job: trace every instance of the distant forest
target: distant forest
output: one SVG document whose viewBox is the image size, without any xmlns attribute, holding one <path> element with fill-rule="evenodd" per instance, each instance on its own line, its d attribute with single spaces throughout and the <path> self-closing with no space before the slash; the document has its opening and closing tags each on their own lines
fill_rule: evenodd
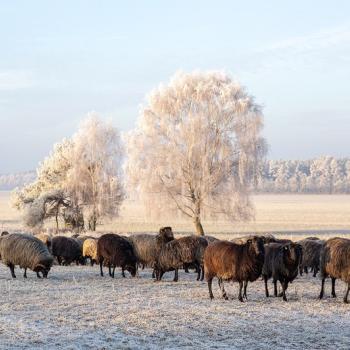
<svg viewBox="0 0 350 350">
<path fill-rule="evenodd" d="M 263 164 L 260 177 L 255 192 L 260 193 L 312 193 L 316 194 L 320 193 L 325 194 L 350 194 L 350 158 L 337 159 L 329 156 L 325 156 L 316 159 L 306 160 L 268 160 Z M 36 171 L 29 171 L 12 174 L 0 174 L 0 190 L 11 190 L 15 188 L 31 182 L 36 178 Z"/>
<path fill-rule="evenodd" d="M 26 171 L 28 172 L 23 172 L 11 174 L 0 174 L 0 190 L 2 191 L 6 191 L 11 190 L 17 187 L 21 187 L 26 184 L 30 183 L 34 181 L 36 177 L 36 172 L 34 171 Z"/>
<path fill-rule="evenodd" d="M 256 190 L 259 193 L 300 193 L 331 194 L 335 193 L 339 194 L 350 193 L 350 158 L 337 159 L 329 156 L 325 156 L 316 159 L 306 160 L 269 160 L 265 162 L 262 168 L 261 175 Z"/>
</svg>

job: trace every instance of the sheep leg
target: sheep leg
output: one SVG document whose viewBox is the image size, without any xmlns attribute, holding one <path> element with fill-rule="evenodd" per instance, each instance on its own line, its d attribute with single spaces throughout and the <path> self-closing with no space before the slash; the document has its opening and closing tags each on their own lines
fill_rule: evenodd
<svg viewBox="0 0 350 350">
<path fill-rule="evenodd" d="M 224 288 L 224 284 L 222 279 L 220 278 L 218 278 L 218 284 L 222 294 L 222 297 L 226 300 L 228 300 L 228 297 Z"/>
<path fill-rule="evenodd" d="M 343 299 L 344 303 L 348 303 L 348 297 L 350 289 L 350 283 L 348 283 L 348 287 L 344 297 Z"/>
<path fill-rule="evenodd" d="M 103 259 L 101 259 L 99 260 L 100 270 L 100 274 L 103 278 L 104 275 L 103 274 Z"/>
<path fill-rule="evenodd" d="M 176 282 L 178 281 L 178 269 L 175 269 L 174 277 L 173 281 Z"/>
<path fill-rule="evenodd" d="M 214 299 L 213 293 L 212 290 L 212 279 L 214 278 L 210 278 L 209 280 L 208 278 L 208 284 L 209 296 L 211 300 Z"/>
<path fill-rule="evenodd" d="M 304 268 L 304 271 L 307 275 L 308 273 L 308 267 L 306 265 Z"/>
<path fill-rule="evenodd" d="M 27 278 L 27 268 L 24 269 L 24 273 L 23 277 L 26 278 Z"/>
<path fill-rule="evenodd" d="M 301 266 L 299 266 L 299 273 L 301 277 L 303 274 L 303 267 Z"/>
<path fill-rule="evenodd" d="M 239 295 L 238 297 L 239 301 L 243 302 L 242 291 L 243 287 L 243 283 L 241 280 L 239 283 Z"/>
<path fill-rule="evenodd" d="M 248 281 L 247 280 L 245 281 L 244 282 L 243 296 L 247 301 L 247 291 Z"/>
<path fill-rule="evenodd" d="M 278 294 L 277 291 L 277 280 L 274 279 L 273 281 L 274 287 L 274 295 L 276 298 Z"/>
<path fill-rule="evenodd" d="M 13 264 L 9 264 L 8 266 L 10 269 L 12 278 L 16 278 L 16 276 L 14 272 L 15 266 Z"/>
<path fill-rule="evenodd" d="M 152 278 L 156 278 L 156 273 L 155 269 L 153 269 L 152 274 Z"/>
<path fill-rule="evenodd" d="M 199 264 L 196 266 L 197 274 L 197 281 L 199 281 L 201 277 L 201 268 Z"/>
<path fill-rule="evenodd" d="M 282 284 L 282 296 L 284 301 L 287 301 L 286 294 L 287 293 L 285 293 L 288 287 L 288 281 L 283 281 Z"/>
<path fill-rule="evenodd" d="M 41 277 L 39 273 L 40 272 L 36 272 L 37 276 L 37 278 L 41 279 Z M 44 276 L 44 273 L 43 274 Z"/>
<path fill-rule="evenodd" d="M 62 264 L 62 260 L 60 256 L 57 256 L 57 260 L 59 265 L 61 266 Z"/>
<path fill-rule="evenodd" d="M 161 269 L 155 269 L 156 279 L 156 281 L 161 281 L 162 277 L 164 273 Z"/>
<path fill-rule="evenodd" d="M 335 283 L 336 279 L 334 278 L 330 279 L 332 280 L 332 297 L 335 298 L 336 298 L 335 287 Z"/>
<path fill-rule="evenodd" d="M 109 275 L 111 278 L 112 276 L 111 265 L 109 264 L 108 263 Z"/>
<path fill-rule="evenodd" d="M 155 279 L 155 281 L 159 281 L 159 270 L 154 268 L 152 275 L 154 275 Z"/>
<path fill-rule="evenodd" d="M 265 288 L 265 293 L 266 297 L 269 297 L 268 283 L 266 282 L 268 281 L 267 276 L 264 276 Z"/>
<path fill-rule="evenodd" d="M 324 295 L 324 288 L 325 280 L 323 277 L 321 284 L 321 289 L 319 297 L 319 299 L 322 299 Z"/>
<path fill-rule="evenodd" d="M 314 267 L 313 276 L 313 277 L 317 277 L 316 276 L 318 272 L 318 268 L 316 267 Z"/>
<path fill-rule="evenodd" d="M 116 266 L 114 265 L 113 264 L 112 271 L 112 276 L 110 277 L 114 278 L 115 276 L 115 270 Z"/>
<path fill-rule="evenodd" d="M 91 257 L 90 259 L 90 265 L 93 266 L 94 265 L 94 261 Z"/>
<path fill-rule="evenodd" d="M 122 267 L 122 276 L 124 278 L 127 276 L 125 275 L 125 270 L 124 270 L 124 267 Z M 113 270 L 113 275 L 114 275 L 114 270 Z M 115 268 L 114 268 L 115 269 Z"/>
<path fill-rule="evenodd" d="M 201 268 L 201 281 L 205 280 L 204 279 L 204 265 L 202 265 Z"/>
</svg>

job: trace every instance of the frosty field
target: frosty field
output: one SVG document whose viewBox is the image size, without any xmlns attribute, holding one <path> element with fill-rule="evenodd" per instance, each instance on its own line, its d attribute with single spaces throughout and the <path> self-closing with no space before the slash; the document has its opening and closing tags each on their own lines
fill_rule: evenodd
<svg viewBox="0 0 350 350">
<path fill-rule="evenodd" d="M 167 274 L 164 281 L 157 283 L 152 281 L 149 270 L 142 271 L 139 278 L 122 278 L 119 272 L 116 279 L 99 276 L 97 267 L 83 266 L 60 267 L 54 266 L 47 280 L 38 280 L 32 272 L 25 281 L 17 268 L 17 280 L 10 280 L 8 268 L 0 266 L 0 349 L 50 349 L 54 347 L 61 349 L 123 349 L 193 347 L 210 349 L 215 348 L 248 349 L 348 349 L 350 341 L 350 307 L 342 303 L 343 282 L 337 284 L 338 299 L 329 298 L 329 283 L 326 300 L 317 300 L 320 284 L 318 279 L 306 275 L 293 282 L 288 291 L 289 302 L 284 302 L 279 298 L 265 298 L 263 282 L 259 280 L 248 287 L 248 302 L 240 303 L 237 299 L 237 285 L 228 285 L 227 289 L 233 300 L 225 301 L 219 298 L 209 301 L 206 283 L 195 281 L 195 274 L 186 274 L 181 271 L 179 283 L 172 282 L 172 273 Z M 219 290 L 215 281 L 214 296 L 219 297 Z"/>
<path fill-rule="evenodd" d="M 326 298 L 320 302 L 317 298 L 320 288 L 320 280 L 310 275 L 299 277 L 291 284 L 287 292 L 288 302 L 284 302 L 279 298 L 265 298 L 263 282 L 259 280 L 248 287 L 248 302 L 240 303 L 237 299 L 237 284 L 225 285 L 231 300 L 225 301 L 219 298 L 219 289 L 215 279 L 213 285 L 214 301 L 209 300 L 206 282 L 196 282 L 194 273 L 186 274 L 181 270 L 179 283 L 172 282 L 173 273 L 166 273 L 164 281 L 155 283 L 151 278 L 151 270 L 140 271 L 139 278 L 122 278 L 119 270 L 114 280 L 109 277 L 100 277 L 98 267 L 83 266 L 53 267 L 47 280 L 38 280 L 33 272 L 29 272 L 27 280 L 23 279 L 21 270 L 16 268 L 17 280 L 11 280 L 9 269 L 0 263 L 0 349 L 117 349 L 188 348 L 221 349 L 348 349 L 350 342 L 350 306 L 342 303 L 345 286 L 343 282 L 337 281 L 337 299 L 330 298 L 330 280 L 326 285 Z M 256 220 L 250 223 L 206 222 L 207 231 L 221 238 L 230 238 L 244 232 L 275 232 L 281 237 L 300 239 L 308 235 L 317 235 L 323 238 L 338 235 L 349 237 L 350 229 L 350 196 L 313 196 L 272 195 L 254 197 L 257 213 Z M 147 221 L 135 205 L 124 207 L 120 218 L 98 228 L 102 231 L 129 232 L 156 231 L 163 223 L 172 225 L 175 233 L 192 233 L 191 223 L 176 221 Z M 23 230 L 19 214 L 9 207 L 9 194 L 3 191 L 0 195 L 0 229 Z M 270 282 L 270 294 L 274 290 Z"/>
</svg>

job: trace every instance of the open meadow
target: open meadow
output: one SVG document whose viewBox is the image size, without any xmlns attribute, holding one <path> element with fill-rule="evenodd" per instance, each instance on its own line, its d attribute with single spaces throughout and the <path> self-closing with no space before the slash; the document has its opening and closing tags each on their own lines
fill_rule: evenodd
<svg viewBox="0 0 350 350">
<path fill-rule="evenodd" d="M 115 279 L 99 276 L 98 266 L 53 266 L 47 280 L 38 280 L 33 272 L 29 272 L 27 281 L 23 278 L 21 270 L 16 269 L 17 279 L 11 279 L 9 269 L 0 264 L 0 349 L 88 349 L 191 348 L 218 349 L 222 348 L 241 349 L 348 349 L 350 342 L 350 307 L 342 302 L 346 284 L 338 280 L 336 287 L 338 299 L 330 298 L 330 280 L 326 286 L 326 298 L 321 301 L 317 299 L 320 288 L 320 280 L 309 275 L 299 276 L 287 290 L 288 303 L 278 298 L 265 298 L 263 281 L 259 280 L 248 286 L 248 301 L 241 303 L 237 300 L 237 284 L 226 285 L 230 300 L 219 299 L 219 289 L 215 279 L 213 286 L 215 299 L 210 302 L 206 282 L 195 281 L 195 273 L 186 274 L 181 270 L 179 283 L 172 282 L 173 273 L 167 273 L 163 281 L 154 283 L 149 269 L 139 270 L 139 277 L 133 278 L 127 273 L 127 278 L 122 278 L 119 269 Z M 273 232 L 281 237 L 299 239 L 312 234 L 323 238 L 338 235 L 347 237 L 350 232 L 350 196 L 262 195 L 253 197 L 257 213 L 255 222 L 233 224 L 226 222 L 205 222 L 206 230 L 220 238 L 232 238 L 244 232 Z M 134 205 L 123 208 L 121 217 L 99 228 L 102 232 L 109 230 L 126 233 L 155 231 L 163 224 L 173 225 L 175 234 L 192 233 L 191 223 L 171 221 L 167 222 L 146 222 L 141 210 Z M 9 207 L 9 192 L 1 192 L 0 197 L 0 230 L 21 231 L 22 227 L 19 214 Z M 269 281 L 270 293 L 274 289 Z"/>
<path fill-rule="evenodd" d="M 218 235 L 222 238 L 236 236 L 242 233 L 248 233 L 255 232 L 260 233 L 269 232 L 293 239 L 309 235 L 316 235 L 324 237 L 350 234 L 350 195 L 258 195 L 252 197 L 256 213 L 255 220 L 248 222 L 204 221 L 204 228 L 207 233 Z M 169 225 L 173 227 L 174 232 L 181 233 L 194 233 L 192 222 L 180 219 L 151 220 L 144 213 L 142 205 L 127 200 L 121 209 L 120 217 L 104 223 L 97 227 L 98 231 L 106 232 L 108 231 L 128 233 L 135 232 L 157 232 L 159 227 Z M 10 192 L 0 191 L 0 230 L 23 230 L 21 221 L 20 213 L 10 206 Z M 48 225 L 53 228 L 53 223 Z"/>
</svg>

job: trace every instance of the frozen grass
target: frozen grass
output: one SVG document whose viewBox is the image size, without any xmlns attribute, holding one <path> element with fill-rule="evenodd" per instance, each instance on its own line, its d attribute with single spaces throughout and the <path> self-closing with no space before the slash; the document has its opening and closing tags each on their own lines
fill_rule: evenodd
<svg viewBox="0 0 350 350">
<path fill-rule="evenodd" d="M 167 274 L 165 282 L 153 283 L 149 270 L 142 271 L 137 279 L 122 279 L 119 272 L 115 280 L 99 277 L 98 268 L 85 266 L 53 267 L 48 280 L 40 280 L 31 272 L 28 279 L 24 281 L 21 270 L 17 269 L 17 280 L 12 280 L 8 269 L 0 263 L 0 349 L 120 349 L 161 348 L 248 349 L 348 349 L 350 342 L 350 306 L 342 303 L 344 284 L 337 281 L 338 300 L 329 298 L 329 281 L 327 285 L 327 299 L 318 301 L 320 281 L 309 276 L 298 278 L 288 289 L 289 302 L 285 303 L 278 298 L 265 299 L 263 281 L 258 281 L 248 287 L 249 301 L 243 304 L 237 301 L 237 285 L 227 285 L 227 290 L 234 299 L 229 301 L 218 299 L 209 301 L 206 283 L 195 281 L 195 275 L 181 273 L 179 283 L 171 282 L 172 274 Z M 262 195 L 254 197 L 257 212 L 256 221 L 248 223 L 205 222 L 206 232 L 228 240 L 245 232 L 277 232 L 279 237 L 298 239 L 311 235 L 327 238 L 335 235 L 347 236 L 350 232 L 350 196 L 278 195 Z M 120 218 L 98 228 L 102 231 L 111 230 L 117 232 L 155 232 L 164 224 L 173 226 L 175 232 L 190 233 L 193 229 L 191 223 L 178 220 L 151 221 L 142 215 L 142 209 L 137 205 L 128 203 L 124 207 Z M 0 192 L 0 230 L 22 230 L 19 214 L 9 207 L 9 192 Z M 218 285 L 214 281 L 214 296 L 219 297 Z"/>
<path fill-rule="evenodd" d="M 152 281 L 149 270 L 141 271 L 139 278 L 122 278 L 119 270 L 116 279 L 99 276 L 97 266 L 74 266 L 64 267 L 54 266 L 47 280 L 38 280 L 32 271 L 27 280 L 23 279 L 21 270 L 17 269 L 17 280 L 12 280 L 8 269 L 1 264 L 0 269 L 0 349 L 116 349 L 189 348 L 218 349 L 222 348 L 243 349 L 348 349 L 350 342 L 350 306 L 342 303 L 344 284 L 337 281 L 338 299 L 329 298 L 329 281 L 325 300 L 319 301 L 317 297 L 320 286 L 318 278 L 304 276 L 295 280 L 288 290 L 289 301 L 285 303 L 279 298 L 265 299 L 263 281 L 258 281 L 248 286 L 248 302 L 240 303 L 237 299 L 237 285 L 226 285 L 227 290 L 234 299 L 227 301 L 219 299 L 219 290 L 214 280 L 214 301 L 209 301 L 206 283 L 195 281 L 195 274 L 180 273 L 179 283 L 170 282 L 174 274 L 167 273 L 164 281 L 157 283 Z"/>
</svg>

